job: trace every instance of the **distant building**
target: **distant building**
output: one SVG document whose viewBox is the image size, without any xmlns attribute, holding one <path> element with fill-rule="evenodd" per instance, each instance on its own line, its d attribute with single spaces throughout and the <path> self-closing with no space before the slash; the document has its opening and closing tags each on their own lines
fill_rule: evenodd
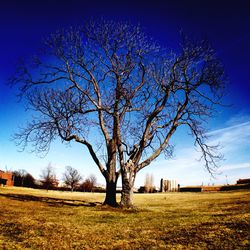
<svg viewBox="0 0 250 250">
<path fill-rule="evenodd" d="M 14 175 L 10 172 L 5 172 L 1 170 L 0 171 L 0 185 L 13 186 L 14 186 Z"/>
<path fill-rule="evenodd" d="M 160 186 L 160 192 L 178 192 L 179 190 L 179 185 L 178 185 L 176 180 L 167 180 L 161 179 Z"/>
<path fill-rule="evenodd" d="M 224 191 L 241 190 L 245 190 L 245 189 L 249 190 L 250 188 L 250 179 L 240 179 L 238 180 L 237 180 L 236 184 L 233 184 L 229 185 L 229 184 L 221 186 L 192 186 L 182 187 L 180 188 L 180 192 L 213 192 Z"/>
</svg>

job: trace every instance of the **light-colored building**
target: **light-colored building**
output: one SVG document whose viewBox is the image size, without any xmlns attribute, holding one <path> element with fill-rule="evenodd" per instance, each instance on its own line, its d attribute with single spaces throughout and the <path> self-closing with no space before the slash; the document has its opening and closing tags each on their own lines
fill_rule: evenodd
<svg viewBox="0 0 250 250">
<path fill-rule="evenodd" d="M 167 180 L 161 179 L 160 186 L 160 192 L 177 192 L 179 191 L 179 187 L 177 181 L 175 180 Z"/>
</svg>

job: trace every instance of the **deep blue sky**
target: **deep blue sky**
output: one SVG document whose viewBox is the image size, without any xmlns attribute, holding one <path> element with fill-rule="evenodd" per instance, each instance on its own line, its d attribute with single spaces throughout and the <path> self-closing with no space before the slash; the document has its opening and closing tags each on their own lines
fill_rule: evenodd
<svg viewBox="0 0 250 250">
<path fill-rule="evenodd" d="M 245 142 L 244 147 L 233 148 L 228 151 L 239 152 L 233 159 L 231 152 L 224 165 L 230 165 L 234 172 L 224 172 L 222 176 L 229 175 L 230 180 L 234 181 L 240 175 L 250 175 L 249 140 L 250 131 L 248 122 L 250 122 L 250 80 L 249 76 L 250 68 L 250 5 L 249 1 L 236 0 L 184 1 L 152 0 L 136 1 L 99 1 L 95 0 L 87 1 L 10 1 L 1 0 L 0 5 L 0 108 L 1 115 L 0 120 L 1 124 L 0 141 L 0 169 L 7 167 L 13 169 L 25 168 L 38 178 L 41 167 L 49 161 L 55 164 L 58 169 L 68 165 L 78 168 L 85 175 L 96 170 L 80 169 L 84 161 L 76 160 L 74 155 L 70 156 L 70 151 L 67 159 L 61 162 L 54 156 L 65 148 L 54 147 L 55 152 L 43 159 L 23 153 L 17 153 L 17 148 L 9 139 L 11 135 L 17 128 L 18 124 L 22 123 L 28 118 L 22 105 L 17 103 L 13 89 L 9 89 L 5 84 L 6 80 L 14 70 L 14 62 L 21 57 L 27 57 L 33 53 L 39 48 L 41 39 L 56 30 L 63 27 L 82 23 L 90 18 L 101 17 L 116 20 L 128 20 L 134 23 L 141 23 L 148 33 L 156 39 L 163 45 L 173 48 L 178 47 L 179 37 L 179 31 L 181 30 L 195 37 L 205 37 L 212 43 L 223 63 L 230 82 L 226 91 L 225 103 L 232 104 L 232 107 L 220 110 L 216 118 L 211 121 L 209 130 L 220 134 L 223 142 L 227 144 L 222 146 L 228 147 L 228 134 L 224 134 L 226 128 L 233 130 L 228 133 L 237 141 L 229 141 L 233 145 L 243 145 L 241 139 Z M 189 183 L 184 176 L 180 178 L 166 167 L 158 173 L 167 178 L 178 178 L 184 183 Z M 178 146 L 175 160 L 184 159 L 188 151 L 184 147 Z M 169 165 L 164 160 L 160 159 L 144 173 L 161 169 L 160 165 Z M 194 171 L 191 183 L 199 184 L 202 174 Z M 204 182 L 209 182 L 210 178 L 204 173 Z M 237 131 L 242 134 L 235 136 L 229 133 Z M 179 145 L 180 140 L 177 136 L 175 141 Z M 139 185 L 143 182 L 143 173 Z M 158 184 L 158 176 L 156 176 L 156 184 Z M 232 166 L 232 164 L 236 164 L 237 168 Z M 184 161 L 183 165 L 189 164 Z M 241 167 L 245 170 L 240 172 Z M 27 159 L 32 163 L 28 164 Z M 87 162 L 88 156 L 85 156 Z"/>
</svg>

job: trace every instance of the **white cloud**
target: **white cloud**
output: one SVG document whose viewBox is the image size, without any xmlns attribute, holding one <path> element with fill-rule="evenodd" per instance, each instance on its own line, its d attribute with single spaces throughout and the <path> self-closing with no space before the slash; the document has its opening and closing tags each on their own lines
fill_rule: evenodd
<svg viewBox="0 0 250 250">
<path fill-rule="evenodd" d="M 234 153 L 237 151 L 241 154 L 239 151 L 244 148 L 250 147 L 250 121 L 228 127 L 212 131 L 207 134 L 211 137 L 210 143 L 215 144 L 220 144 L 222 148 L 222 152 L 225 154 Z M 249 154 L 250 156 L 250 151 Z"/>
<path fill-rule="evenodd" d="M 246 112 L 242 112 L 244 111 L 240 112 L 237 114 L 231 117 L 226 123 L 227 126 L 232 126 L 244 123 L 246 121 L 250 121 L 250 114 Z"/>
<path fill-rule="evenodd" d="M 245 128 L 250 128 L 250 121 L 246 121 L 248 122 L 245 122 L 231 126 L 220 129 L 214 130 L 207 133 L 208 136 L 213 136 L 222 135 L 220 134 L 231 132 L 236 130 L 240 130 L 240 131 Z"/>
<path fill-rule="evenodd" d="M 234 170 L 245 169 L 249 169 L 249 170 L 250 171 L 250 166 L 250 162 L 244 162 L 244 163 L 228 164 L 223 165 L 223 166 L 219 169 L 223 171 Z M 249 172 L 249 175 L 250 173 L 250 172 Z"/>
</svg>

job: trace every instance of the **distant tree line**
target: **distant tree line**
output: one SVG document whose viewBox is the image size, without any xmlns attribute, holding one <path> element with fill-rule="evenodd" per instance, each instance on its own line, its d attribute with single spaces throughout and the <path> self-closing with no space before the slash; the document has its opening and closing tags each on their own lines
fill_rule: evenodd
<svg viewBox="0 0 250 250">
<path fill-rule="evenodd" d="M 105 191 L 100 188 L 96 188 L 97 180 L 94 175 L 91 175 L 84 180 L 78 170 L 70 166 L 66 167 L 62 177 L 62 182 L 59 186 L 59 180 L 57 177 L 54 167 L 50 164 L 43 169 L 42 170 L 39 179 L 35 179 L 30 173 L 23 169 L 17 170 L 13 172 L 14 178 L 14 186 L 34 188 L 39 188 L 49 190 L 75 191 L 89 192 L 98 191 Z"/>
<path fill-rule="evenodd" d="M 20 169 L 13 172 L 14 178 L 14 186 L 18 186 L 27 187 L 33 188 L 36 187 L 36 182 L 34 177 L 29 173 L 25 170 L 24 169 Z"/>
</svg>

